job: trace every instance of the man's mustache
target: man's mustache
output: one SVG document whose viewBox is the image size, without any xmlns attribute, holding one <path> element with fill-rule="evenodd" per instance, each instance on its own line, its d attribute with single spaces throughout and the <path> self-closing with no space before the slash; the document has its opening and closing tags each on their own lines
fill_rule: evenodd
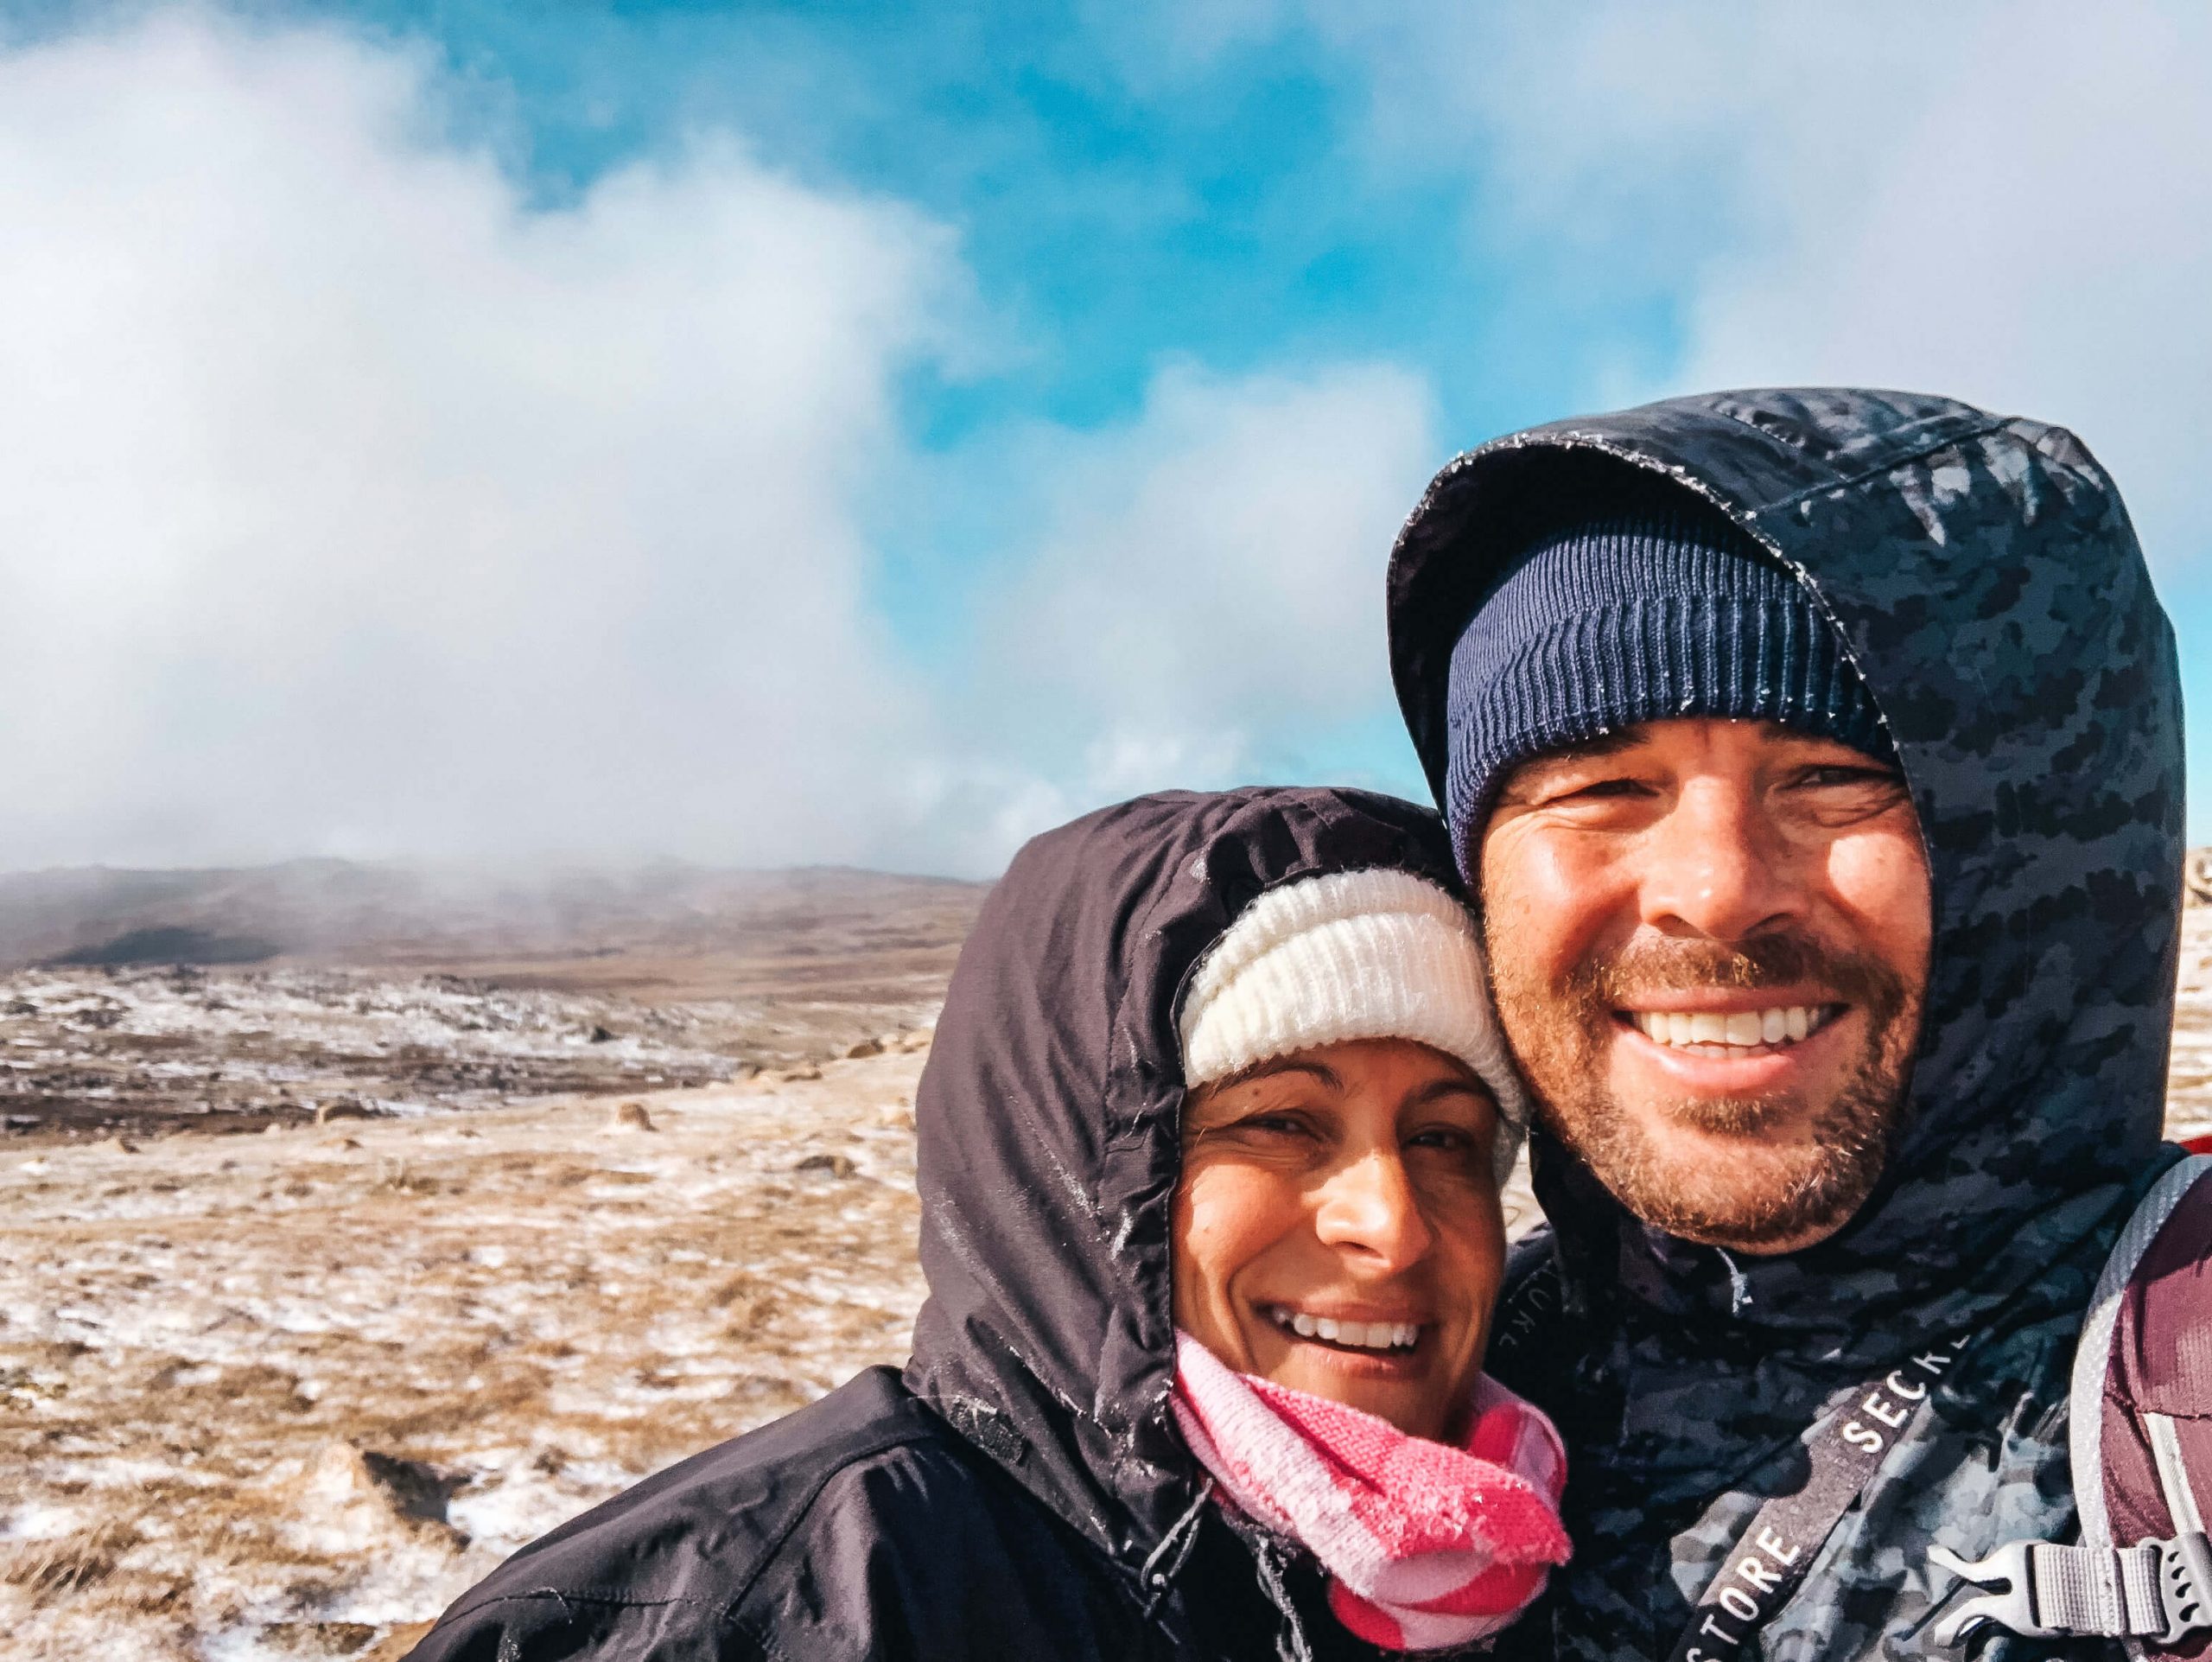
<svg viewBox="0 0 2212 1662">
<path fill-rule="evenodd" d="M 1711 988 L 1738 991 L 1771 988 L 1819 989 L 1838 1002 L 1865 1007 L 1879 1019 L 1902 1007 L 1906 993 L 1902 978 L 1879 960 L 1866 955 L 1833 951 L 1802 935 L 1778 932 L 1734 942 L 1645 937 L 1634 939 L 1613 953 L 1589 955 L 1569 973 L 1564 990 L 1581 1003 L 1610 1009 L 1633 1005 L 1639 997 Z"/>
</svg>

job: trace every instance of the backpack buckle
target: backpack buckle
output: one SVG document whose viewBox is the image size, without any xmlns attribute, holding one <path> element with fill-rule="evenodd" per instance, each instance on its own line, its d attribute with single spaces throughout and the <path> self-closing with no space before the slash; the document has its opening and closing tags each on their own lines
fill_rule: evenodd
<svg viewBox="0 0 2212 1662">
<path fill-rule="evenodd" d="M 2160 1588 L 2167 1625 L 2157 1640 L 2162 1647 L 2171 1648 L 2182 1638 L 2200 1629 L 2212 1628 L 2212 1539 L 2202 1531 L 2183 1533 L 2171 1540 L 2160 1542 Z"/>
<path fill-rule="evenodd" d="M 2004 1591 L 1985 1593 L 1966 1602 L 1933 1633 L 1936 1643 L 1945 1647 L 1958 1644 L 1968 1630 L 1985 1621 L 1994 1621 L 2023 1636 L 2056 1636 L 2060 1630 L 2040 1626 L 2035 1620 L 2029 1552 L 2032 1542 L 2019 1540 L 2009 1543 L 1979 1561 L 1967 1561 L 1939 1543 L 1930 1543 L 1929 1559 L 1967 1582 L 1980 1587 L 2005 1582 Z"/>
<path fill-rule="evenodd" d="M 2212 1628 L 2212 1540 L 2203 1531 L 2190 1531 L 2168 1540 L 2148 1541 L 2126 1548 L 2012 1541 L 1979 1561 L 1967 1561 L 1940 1544 L 1930 1544 L 1929 1560 L 1976 1587 L 2002 1586 L 1967 1600 L 1934 1632 L 1937 1645 L 1953 1646 L 1984 1621 L 1994 1622 L 2021 1636 L 2096 1636 L 2134 1638 L 2167 1650 L 2191 1633 Z"/>
</svg>

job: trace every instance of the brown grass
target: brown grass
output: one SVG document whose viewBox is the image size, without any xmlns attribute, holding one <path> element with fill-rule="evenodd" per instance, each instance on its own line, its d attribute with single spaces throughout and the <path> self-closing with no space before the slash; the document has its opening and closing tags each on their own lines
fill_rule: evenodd
<svg viewBox="0 0 2212 1662">
<path fill-rule="evenodd" d="M 513 1546 L 655 1468 L 804 1403 L 868 1361 L 900 1360 L 916 1304 L 911 1136 L 885 1115 L 912 1092 L 919 1055 L 899 1053 L 830 1067 L 820 1082 L 652 1096 L 653 1131 L 606 1132 L 604 1105 L 576 1103 L 452 1120 L 351 1124 L 351 1150 L 311 1129 L 264 1138 L 169 1138 L 135 1156 L 82 1148 L 43 1150 L 44 1171 L 0 1170 L 0 1623 L 11 1656 L 362 1655 L 438 1608 Z M 384 1491 L 331 1493 L 327 1452 L 335 1446 L 417 1464 L 450 1485 L 449 1522 L 410 1516 Z M 809 1153 L 841 1156 L 850 1176 L 788 1169 Z"/>
</svg>

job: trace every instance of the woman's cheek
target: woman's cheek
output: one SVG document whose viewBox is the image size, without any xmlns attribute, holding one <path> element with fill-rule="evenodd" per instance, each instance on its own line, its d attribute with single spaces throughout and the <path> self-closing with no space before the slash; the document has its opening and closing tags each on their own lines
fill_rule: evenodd
<svg viewBox="0 0 2212 1662">
<path fill-rule="evenodd" d="M 1223 1275 L 1224 1194 L 1217 1166 L 1187 1172 L 1179 1194 L 1174 1242 L 1174 1276 L 1177 1319 L 1187 1328 L 1212 1301 Z"/>
<path fill-rule="evenodd" d="M 1220 1296 L 1232 1278 L 1295 1219 L 1285 1217 L 1280 1183 L 1268 1171 L 1248 1163 L 1224 1161 L 1195 1172 L 1187 1183 L 1181 1236 L 1191 1270 L 1209 1295 Z"/>
<path fill-rule="evenodd" d="M 1486 1172 L 1479 1181 L 1463 1179 L 1438 1194 L 1436 1206 L 1430 1214 L 1433 1227 L 1452 1263 L 1447 1283 L 1465 1296 L 1471 1316 L 1479 1327 L 1502 1287 L 1506 1254 L 1503 1201 L 1494 1181 Z"/>
</svg>

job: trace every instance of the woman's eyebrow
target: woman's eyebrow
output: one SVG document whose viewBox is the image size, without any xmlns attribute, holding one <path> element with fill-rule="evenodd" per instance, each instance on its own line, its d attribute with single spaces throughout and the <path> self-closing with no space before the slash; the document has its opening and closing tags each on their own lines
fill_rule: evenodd
<svg viewBox="0 0 2212 1662">
<path fill-rule="evenodd" d="M 1264 1060 L 1219 1081 L 1215 1087 L 1217 1092 L 1280 1074 L 1296 1073 L 1308 1074 L 1329 1090 L 1341 1092 L 1343 1088 L 1342 1078 L 1326 1064 L 1309 1059 L 1293 1057 L 1276 1057 Z"/>
<path fill-rule="evenodd" d="M 1440 1078 L 1430 1081 L 1415 1090 L 1408 1099 L 1408 1105 L 1421 1106 L 1455 1094 L 1462 1094 L 1474 1098 L 1495 1108 L 1497 1105 L 1494 1092 L 1478 1080 Z"/>
</svg>

